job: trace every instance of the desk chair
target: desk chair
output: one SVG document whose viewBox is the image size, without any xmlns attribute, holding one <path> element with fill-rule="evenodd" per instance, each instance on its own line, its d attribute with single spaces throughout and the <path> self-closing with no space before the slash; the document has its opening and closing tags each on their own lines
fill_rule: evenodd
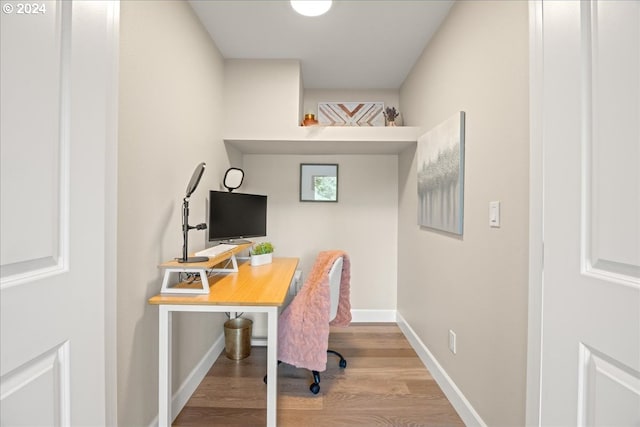
<svg viewBox="0 0 640 427">
<path fill-rule="evenodd" d="M 337 257 L 329 272 L 329 282 L 331 303 L 330 310 L 329 322 L 332 322 L 336 317 L 338 309 L 340 294 L 340 288 L 342 272 L 344 261 L 344 257 Z M 310 390 L 313 394 L 317 394 L 320 389 L 319 382 L 320 384 L 320 375 L 318 370 L 312 370 L 312 373 L 314 381 L 310 386 Z M 342 368 L 346 368 L 347 362 L 341 354 L 335 350 L 327 349 L 327 353 L 335 355 L 339 357 L 339 366 Z"/>
<path fill-rule="evenodd" d="M 344 251 L 322 251 L 318 256 L 304 285 L 291 303 L 280 315 L 278 334 L 278 353 L 279 363 L 284 362 L 302 368 L 312 370 L 313 382 L 310 386 L 310 390 L 314 395 L 320 391 L 320 372 L 326 370 L 327 354 L 339 356 L 339 367 L 346 368 L 347 362 L 341 354 L 328 348 L 329 326 L 348 326 L 351 320 L 349 295 L 350 277 L 350 259 Z M 264 382 L 268 381 L 265 375 Z"/>
</svg>

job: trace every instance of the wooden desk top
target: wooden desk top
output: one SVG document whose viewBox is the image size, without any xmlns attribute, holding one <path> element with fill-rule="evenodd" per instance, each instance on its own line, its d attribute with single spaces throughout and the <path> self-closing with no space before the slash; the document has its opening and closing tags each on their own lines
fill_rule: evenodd
<svg viewBox="0 0 640 427">
<path fill-rule="evenodd" d="M 217 273 L 208 278 L 210 286 L 210 294 L 159 294 L 149 299 L 149 304 L 157 305 L 168 304 L 201 305 L 272 305 L 279 306 L 283 304 L 290 284 L 298 264 L 298 258 L 274 258 L 271 264 L 252 267 L 249 260 L 238 261 L 239 272 L 235 273 Z"/>
</svg>

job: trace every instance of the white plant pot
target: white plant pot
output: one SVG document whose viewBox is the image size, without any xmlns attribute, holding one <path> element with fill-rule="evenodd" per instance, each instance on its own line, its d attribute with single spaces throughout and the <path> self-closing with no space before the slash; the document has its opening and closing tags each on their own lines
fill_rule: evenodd
<svg viewBox="0 0 640 427">
<path fill-rule="evenodd" d="M 258 266 L 272 263 L 272 253 L 266 253 L 268 254 L 252 255 L 251 256 L 251 265 L 254 266 Z"/>
</svg>

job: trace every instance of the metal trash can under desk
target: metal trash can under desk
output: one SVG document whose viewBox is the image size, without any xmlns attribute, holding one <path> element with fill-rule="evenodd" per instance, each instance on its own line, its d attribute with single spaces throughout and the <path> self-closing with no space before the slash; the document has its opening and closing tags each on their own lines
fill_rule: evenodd
<svg viewBox="0 0 640 427">
<path fill-rule="evenodd" d="M 240 317 L 228 320 L 224 323 L 225 345 L 225 350 L 226 356 L 230 359 L 238 360 L 243 359 L 249 356 L 251 351 L 252 320 L 245 318 Z"/>
</svg>

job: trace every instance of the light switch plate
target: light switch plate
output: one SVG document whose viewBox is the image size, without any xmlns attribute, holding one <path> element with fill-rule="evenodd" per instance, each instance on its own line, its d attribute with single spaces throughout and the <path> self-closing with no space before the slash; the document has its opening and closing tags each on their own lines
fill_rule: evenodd
<svg viewBox="0 0 640 427">
<path fill-rule="evenodd" d="M 492 227 L 500 227 L 500 201 L 491 201 L 489 204 L 489 225 Z"/>
</svg>

